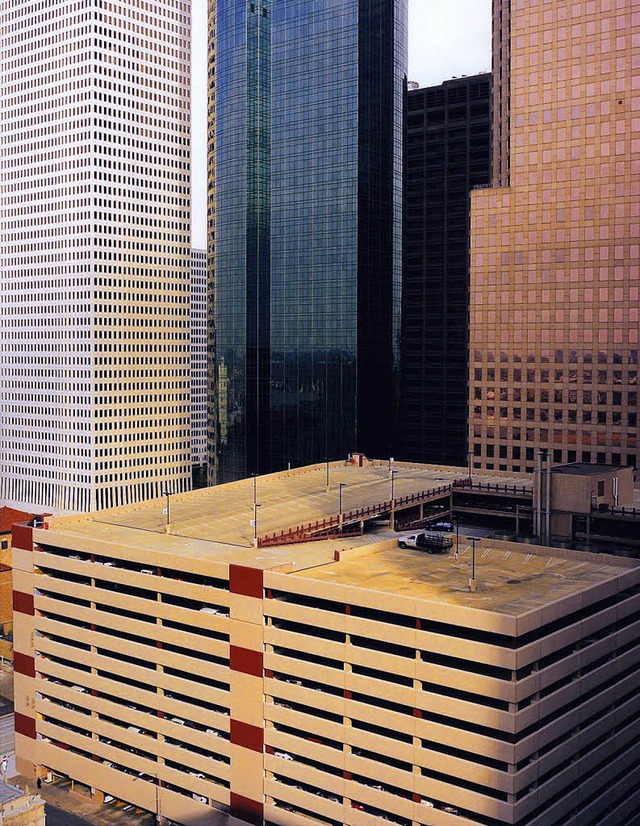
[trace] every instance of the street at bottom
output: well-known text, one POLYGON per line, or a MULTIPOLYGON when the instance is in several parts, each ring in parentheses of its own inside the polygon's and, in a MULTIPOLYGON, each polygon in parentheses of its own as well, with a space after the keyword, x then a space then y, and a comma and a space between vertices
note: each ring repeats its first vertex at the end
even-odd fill
POLYGON ((46 820, 47 826, 91 826, 90 822, 82 818, 64 811, 48 803, 45 804, 46 820))

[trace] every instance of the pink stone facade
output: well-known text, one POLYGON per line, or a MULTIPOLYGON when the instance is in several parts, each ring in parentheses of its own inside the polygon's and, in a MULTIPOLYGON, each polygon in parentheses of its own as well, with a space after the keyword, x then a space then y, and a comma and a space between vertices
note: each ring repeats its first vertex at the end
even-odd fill
MULTIPOLYGON (((494 13, 494 25, 510 25, 509 72, 509 186, 472 192, 470 387, 470 444, 476 467, 503 470, 534 470, 538 448, 551 449, 553 462, 587 461, 637 465, 637 397, 639 316, 640 212, 640 3, 636 0, 512 0, 509 15, 494 13)), ((505 177, 494 170, 494 183, 505 177)), ((504 76, 505 66, 493 66, 504 76)))

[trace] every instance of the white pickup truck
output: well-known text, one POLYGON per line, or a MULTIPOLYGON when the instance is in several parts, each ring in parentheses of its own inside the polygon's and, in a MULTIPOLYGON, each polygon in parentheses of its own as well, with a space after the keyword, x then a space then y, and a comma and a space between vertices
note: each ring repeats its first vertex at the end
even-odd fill
POLYGON ((453 538, 440 534, 416 533, 402 536, 398 540, 398 544, 400 548, 414 548, 425 551, 428 553, 447 553, 453 546, 453 538))

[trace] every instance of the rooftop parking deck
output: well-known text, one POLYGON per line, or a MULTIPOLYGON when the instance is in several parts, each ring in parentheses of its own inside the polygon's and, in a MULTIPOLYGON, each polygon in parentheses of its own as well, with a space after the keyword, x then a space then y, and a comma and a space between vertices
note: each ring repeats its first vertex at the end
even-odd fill
POLYGON ((339 561, 308 570, 296 572, 295 576, 336 585, 344 585, 376 592, 451 605, 478 609, 518 617, 617 577, 629 566, 626 561, 607 556, 551 549, 542 549, 489 539, 483 540, 476 545, 476 570, 477 592, 471 593, 469 585, 472 562, 471 544, 461 535, 458 553, 434 554, 408 549, 386 548, 363 555, 345 556, 339 561))
MULTIPOLYGON (((338 517, 341 503, 343 514, 377 505, 388 512, 391 493, 391 474, 387 462, 379 462, 360 467, 334 462, 329 467, 322 465, 259 477, 170 497, 169 504, 170 533, 174 536, 248 548, 253 546, 254 491, 258 509, 258 536, 273 534, 299 525, 338 517)), ((165 533, 167 498, 162 498, 138 505, 118 508, 98 513, 92 517, 73 517, 56 519, 55 524, 68 530, 77 530, 88 521, 161 534, 165 533)), ((396 502, 426 491, 443 488, 468 479, 467 469, 394 463, 393 494, 396 502)), ((473 472, 473 483, 508 485, 532 490, 531 475, 483 472, 473 472)))
MULTIPOLYGON (((341 484, 343 511, 380 506, 380 512, 388 511, 391 481, 388 463, 381 462, 362 467, 333 462, 329 468, 329 491, 326 465, 246 480, 170 498, 169 514, 164 513, 167 499, 106 511, 90 517, 55 518, 47 531, 36 531, 35 542, 75 548, 90 554, 113 555, 115 560, 139 559, 142 564, 173 567, 179 564, 203 572, 210 563, 243 565, 376 592, 501 613, 516 617, 616 577, 637 563, 608 556, 553 550, 490 539, 482 540, 476 550, 477 593, 470 592, 471 544, 461 532, 458 553, 434 554, 397 548, 397 534, 380 526, 375 533, 255 548, 253 542, 254 488, 258 509, 258 535, 337 516, 341 484), (167 516, 170 521, 170 533, 166 533, 167 516)), ((439 489, 446 498, 449 485, 469 479, 467 469, 394 464, 394 498, 400 499, 439 489)), ((473 473, 473 484, 508 486, 530 491, 532 478, 522 474, 473 473)))

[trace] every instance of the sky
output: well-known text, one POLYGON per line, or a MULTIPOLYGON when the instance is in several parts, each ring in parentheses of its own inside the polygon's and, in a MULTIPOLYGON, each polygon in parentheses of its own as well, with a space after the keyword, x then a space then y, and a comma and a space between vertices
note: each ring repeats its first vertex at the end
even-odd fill
MULTIPOLYGON (((491 69, 491 0, 409 0, 409 80, 417 81, 422 86, 436 85, 454 76, 469 75, 491 69)), ((206 246, 206 74, 207 0, 192 0, 192 162, 193 246, 204 250, 206 246)))

